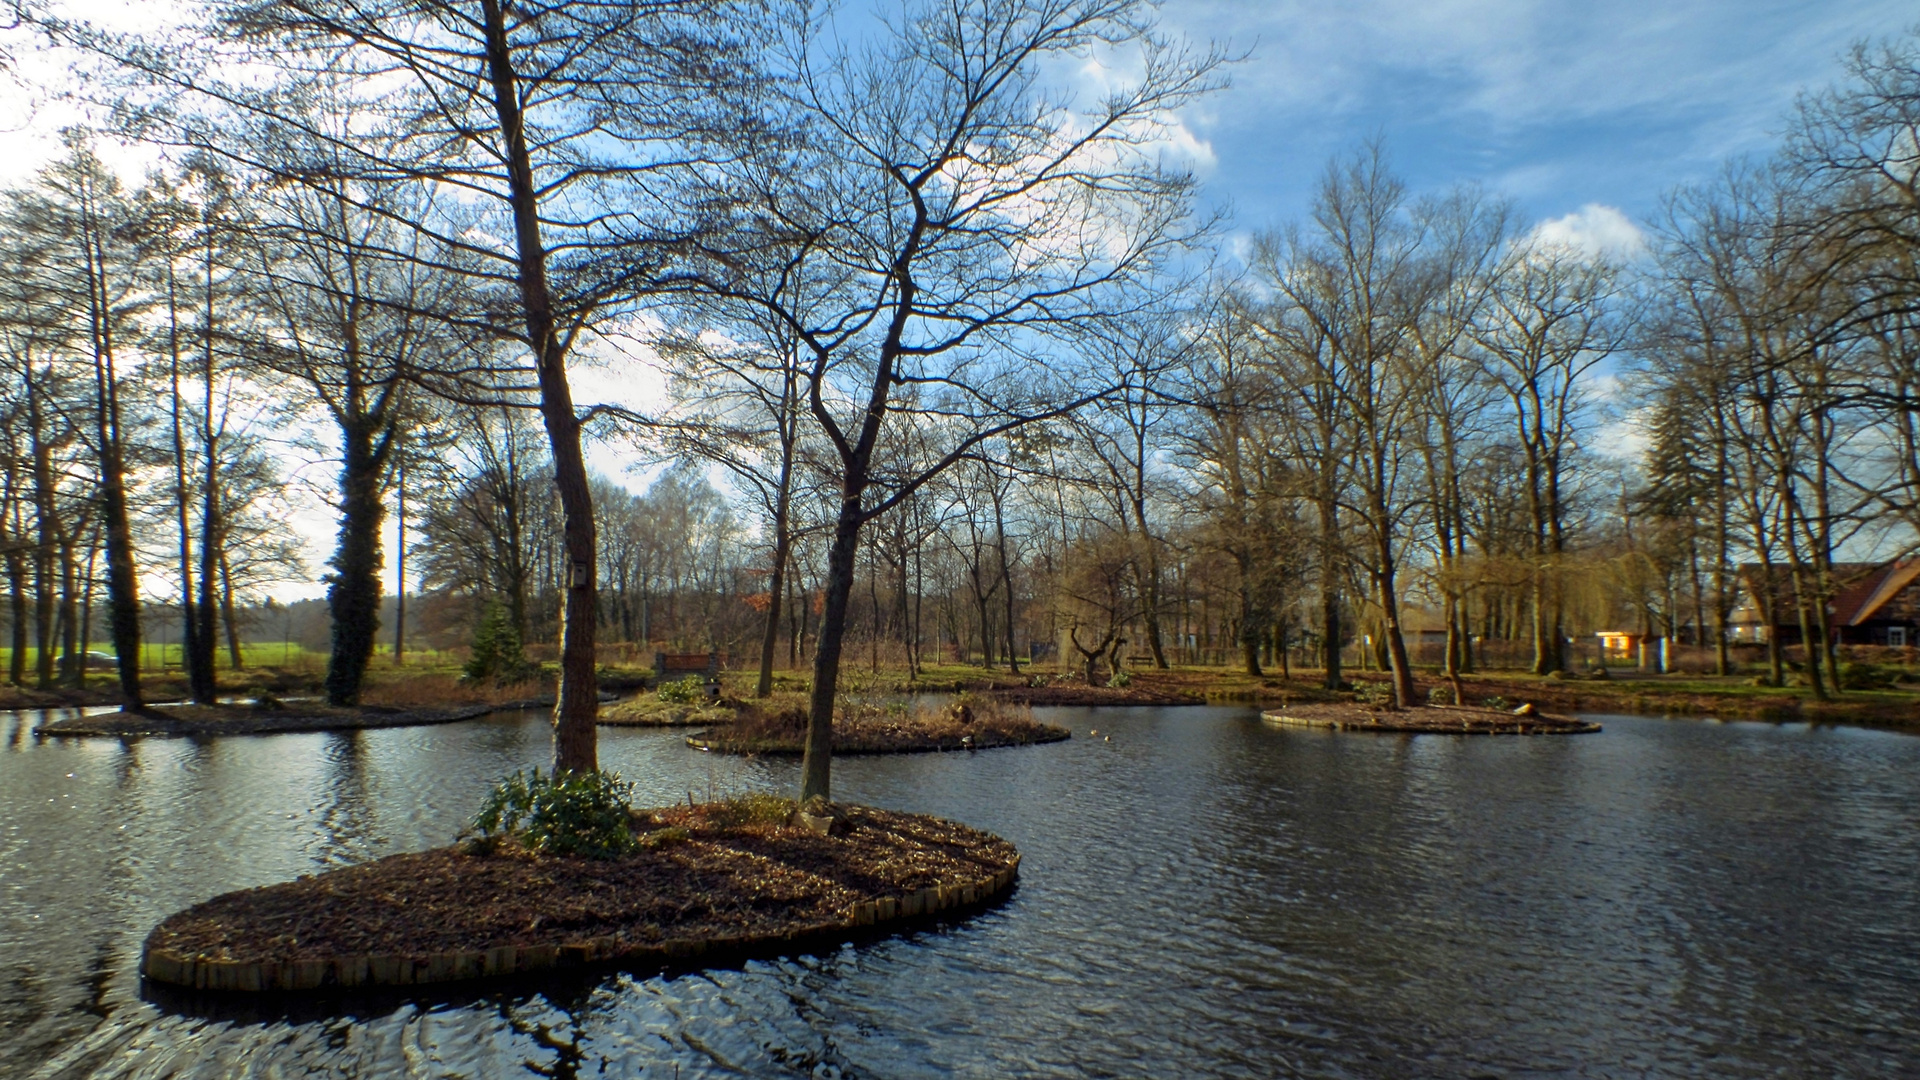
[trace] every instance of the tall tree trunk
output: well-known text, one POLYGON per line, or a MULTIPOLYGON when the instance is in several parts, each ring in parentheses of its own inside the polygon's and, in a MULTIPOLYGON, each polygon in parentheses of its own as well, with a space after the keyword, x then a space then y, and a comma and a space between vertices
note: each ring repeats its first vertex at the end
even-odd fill
POLYGON ((1466 705, 1466 698, 1461 680, 1459 619, 1458 614, 1458 600, 1450 588, 1445 595, 1443 617, 1445 625, 1445 637, 1443 661, 1443 674, 1453 691, 1455 705, 1466 705))
POLYGON ((12 685, 24 687, 26 683, 26 657, 29 646, 28 623, 28 606, 26 592, 27 564, 23 553, 11 550, 6 559, 9 582, 11 622, 11 645, 9 678, 12 685))
MULTIPOLYGON (((84 686, 84 665, 78 656, 80 632, 80 574, 75 539, 70 536, 62 543, 60 564, 61 588, 59 607, 56 617, 59 626, 60 656, 58 675, 60 682, 69 687, 77 689, 84 686)), ((89 571, 86 588, 91 592, 91 575, 89 571)))
POLYGON ((56 506, 51 449, 44 438, 44 418, 38 386, 29 364, 25 369, 27 373, 28 418, 35 491, 36 541, 34 554, 35 606, 36 685, 43 691, 55 685, 56 571, 62 543, 62 529, 56 506))
POLYGON ((922 648, 923 638, 923 608, 925 596, 923 550, 926 538, 924 532, 913 548, 914 577, 911 620, 910 669, 912 678, 917 679, 921 673, 923 664, 922 648))
MULTIPOLYGON (((1016 651, 1016 604, 1011 579, 1011 561, 1009 557, 1005 523, 1003 493, 990 475, 989 482, 992 487, 1000 581, 1005 611, 1005 649, 1009 672, 1018 676, 1021 664, 1016 651)), ((1161 668, 1166 667, 1161 651, 1158 624, 1150 604, 1148 608, 1148 631, 1154 654, 1161 668)), ((1157 595, 1152 602, 1157 604, 1157 595)))
POLYGON ((755 692, 756 699, 770 697, 773 687, 773 665, 783 607, 784 593, 786 587, 786 569, 791 543, 786 524, 786 495, 783 491, 778 498, 774 524, 775 538, 772 574, 769 589, 769 601, 762 633, 759 669, 755 692))
POLYGON ((829 553, 823 610, 815 642, 814 674, 802 768, 801 803, 817 799, 830 801, 832 721, 837 693, 837 679, 857 561, 859 536, 863 520, 860 504, 860 480, 854 479, 853 490, 843 496, 829 553))
POLYGON ((982 665, 985 670, 992 671, 995 665, 990 619, 989 603, 990 593, 983 590, 979 569, 980 553, 977 546, 975 552, 976 561, 972 569, 972 580, 976 609, 979 619, 979 634, 982 647, 982 665))
POLYGON ((231 669, 236 672, 243 670, 245 666, 239 636, 234 601, 234 592, 228 554, 223 546, 219 559, 219 569, 221 588, 221 614, 229 655, 231 669))
POLYGON ((192 527, 190 518, 191 486, 189 482, 180 378, 180 353, 173 273, 169 264, 168 283, 170 420, 175 494, 175 524, 178 534, 178 553, 181 595, 183 665, 187 674, 189 693, 193 700, 202 704, 213 704, 217 697, 213 672, 202 661, 211 659, 211 654, 199 648, 200 623, 197 619, 192 527))
POLYGON ((1825 701, 1828 697, 1820 669, 1821 665, 1816 640, 1817 628, 1809 610, 1808 602, 1803 596, 1796 604, 1804 658, 1803 672, 1816 701, 1825 701))
POLYGON ((1324 637, 1323 684, 1326 689, 1338 691, 1343 681, 1341 666, 1341 634, 1340 596, 1338 587, 1337 510, 1330 498, 1323 496, 1320 502, 1321 551, 1320 583, 1322 618, 1324 637))
POLYGON ((1536 563, 1531 580, 1531 631, 1533 655, 1530 671, 1537 675, 1546 675, 1555 670, 1551 620, 1544 567, 1536 563))
POLYGON ((404 666, 407 589, 406 590, 405 564, 407 551, 406 524, 406 458, 402 451, 396 463, 397 478, 396 487, 396 617, 394 633, 393 662, 396 667, 404 666))
MULTIPOLYGON (((84 583, 78 603, 77 628, 77 640, 73 630, 69 630, 66 641, 71 645, 64 657, 73 684, 76 688, 84 686, 86 659, 91 653, 95 588, 97 578, 96 563, 101 550, 97 529, 96 534, 90 538, 84 576, 84 583)), ((140 659, 136 657, 134 667, 138 670, 140 659)))
MULTIPOLYGON (((1383 529, 1379 535, 1377 556, 1380 560, 1379 593, 1383 625, 1382 629, 1389 670, 1391 674, 1396 704, 1403 709, 1414 706, 1415 687, 1410 663, 1400 625, 1397 598, 1396 569, 1391 548, 1391 535, 1383 529)), ((1375 510, 1378 520, 1384 523, 1388 520, 1384 507, 1376 505, 1375 510)))
POLYGON ((221 495, 219 432, 214 412, 216 368, 214 345, 214 302, 212 232, 209 227, 205 252, 205 335, 203 343, 201 376, 203 384, 202 447, 205 456, 202 501, 198 603, 193 614, 197 625, 192 644, 198 653, 193 666, 205 688, 209 704, 217 698, 215 659, 217 648, 217 578, 220 558, 226 542, 221 495))
MULTIPOLYGON (((1771 562, 1762 561, 1758 570, 1761 580, 1761 586, 1755 597, 1756 605, 1759 609, 1767 631, 1767 653, 1769 668, 1769 686, 1778 687, 1784 686, 1784 651, 1779 632, 1781 614, 1778 610, 1778 589, 1771 562)), ((1770 553, 1762 549, 1763 560, 1770 553)))
POLYGON ((879 552, 877 543, 870 548, 869 565, 869 587, 872 622, 870 641, 870 670, 877 676, 880 665, 879 648, 883 637, 882 614, 879 593, 879 552))
POLYGON ((203 497, 198 600, 194 614, 196 621, 195 645, 201 654, 194 662, 206 684, 209 703, 218 695, 215 662, 218 646, 218 574, 224 546, 225 528, 219 494, 218 477, 214 464, 215 444, 208 447, 208 487, 203 497))
POLYGON ((1260 621, 1256 614, 1253 585, 1254 573, 1250 554, 1243 549, 1234 554, 1239 574, 1239 597, 1241 610, 1239 632, 1243 672, 1249 676, 1260 678, 1263 674, 1259 655, 1260 621))
POLYGON ((566 580, 561 626, 561 672, 554 717, 556 771, 596 771, 598 694, 595 648, 597 614, 595 570, 597 547, 590 489, 580 438, 580 421, 573 404, 565 366, 565 345, 558 329, 548 277, 546 252, 539 228, 540 207, 520 107, 520 92, 500 0, 481 0, 493 103, 501 132, 515 233, 518 279, 529 344, 536 360, 541 413, 548 436, 556 486, 562 506, 566 580))
POLYGON ((332 649, 324 682, 330 705, 349 708, 359 704, 365 673, 376 645, 382 592, 380 528, 384 512, 382 477, 385 445, 376 439, 375 422, 363 417, 342 426, 341 517, 334 554, 329 564, 334 568, 327 595, 332 625, 332 649))
POLYGON ((1724 567, 1725 558, 1717 557, 1712 573, 1712 586, 1714 593, 1714 619, 1716 674, 1723 677, 1732 674, 1732 664, 1729 634, 1730 611, 1726 598, 1728 591, 1724 567))
MULTIPOLYGON (((110 290, 106 277, 104 246, 98 234, 86 236, 94 360, 96 421, 100 460, 99 486, 106 549, 110 629, 114 646, 124 711, 145 711, 140 672, 141 624, 137 572, 128 501, 117 375, 114 362, 110 290)), ((79 667, 84 672, 85 656, 79 658, 79 667)))

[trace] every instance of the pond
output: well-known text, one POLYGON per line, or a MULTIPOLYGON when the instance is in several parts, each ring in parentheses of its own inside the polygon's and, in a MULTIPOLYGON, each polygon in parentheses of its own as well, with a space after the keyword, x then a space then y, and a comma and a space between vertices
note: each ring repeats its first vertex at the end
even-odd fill
MULTIPOLYGON (((38 1077, 387 1076, 1245 1077, 1898 1075, 1920 1043, 1920 741, 1871 730, 1608 717, 1603 735, 1549 738, 1401 737, 1267 729, 1250 708, 1043 709, 1076 739, 1024 750, 837 761, 840 798, 952 817, 1006 835, 1025 852, 1021 883, 1005 903, 965 921, 828 952, 687 975, 607 974, 471 994, 368 1001, 351 1013, 144 998, 135 970, 142 937, 165 914, 219 892, 449 841, 493 778, 547 756, 543 717, 510 715, 442 727, 195 741, 36 740, 29 715, 0 717, 0 1074, 38 1077)), ((796 764, 697 755, 671 730, 602 729, 602 759, 655 803, 795 785, 796 764)))

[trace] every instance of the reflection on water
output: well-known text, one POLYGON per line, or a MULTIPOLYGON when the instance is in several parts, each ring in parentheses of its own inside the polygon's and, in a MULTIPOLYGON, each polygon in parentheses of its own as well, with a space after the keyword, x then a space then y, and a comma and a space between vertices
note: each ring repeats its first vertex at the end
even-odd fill
MULTIPOLYGON (((1051 710, 1084 737, 1065 744, 979 754, 847 759, 835 764, 845 798, 952 816, 1012 838, 1025 852, 1022 884, 1005 904, 959 924, 814 955, 670 977, 621 974, 339 1007, 143 995, 133 970, 144 933, 166 913, 217 893, 448 841, 496 776, 546 759, 549 730, 537 714, 426 728, 212 740, 36 740, 31 718, 0 716, 0 1074, 35 1076, 930 1076, 1899 1075, 1919 1038, 1920 740, 1858 730, 1611 718, 1602 736, 1526 739, 1372 737, 1264 728, 1250 709, 1051 710)), ((795 783, 794 764, 692 754, 672 731, 603 729, 602 757, 655 803, 795 783)))

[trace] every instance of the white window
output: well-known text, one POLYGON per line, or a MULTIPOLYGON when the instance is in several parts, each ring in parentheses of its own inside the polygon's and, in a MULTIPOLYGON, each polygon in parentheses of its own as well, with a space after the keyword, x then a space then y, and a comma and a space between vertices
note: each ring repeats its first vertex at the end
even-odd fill
POLYGON ((1905 627, 1890 627, 1887 631, 1887 644, 1891 647, 1905 647, 1907 643, 1907 631, 1905 627))

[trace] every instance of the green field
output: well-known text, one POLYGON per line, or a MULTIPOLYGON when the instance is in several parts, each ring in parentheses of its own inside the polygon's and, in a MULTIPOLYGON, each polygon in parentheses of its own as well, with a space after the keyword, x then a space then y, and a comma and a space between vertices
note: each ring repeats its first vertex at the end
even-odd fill
MULTIPOLYGON (((298 643, 250 642, 241 645, 242 665, 247 668, 286 668, 302 670, 324 668, 329 655, 326 651, 308 650, 298 643)), ((141 651, 141 670, 157 672, 182 670, 183 665, 183 649, 178 643, 144 642, 141 651)), ((436 667, 457 664, 454 654, 438 651, 409 649, 406 655, 407 666, 436 667)), ((216 668, 223 670, 231 668, 228 650, 223 642, 216 652, 216 668)), ((391 663, 392 647, 383 644, 375 649, 374 664, 391 663)), ((112 648, 94 642, 90 652, 97 658, 114 656, 112 648)), ((12 649, 0 647, 0 672, 11 667, 12 649)), ((36 662, 37 650, 28 649, 25 663, 31 672, 36 662)))

